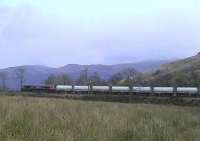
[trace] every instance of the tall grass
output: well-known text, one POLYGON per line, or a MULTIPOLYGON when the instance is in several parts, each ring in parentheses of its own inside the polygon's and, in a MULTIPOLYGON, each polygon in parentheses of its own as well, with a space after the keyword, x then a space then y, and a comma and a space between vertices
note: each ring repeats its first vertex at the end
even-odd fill
POLYGON ((199 141, 200 137, 200 108, 196 107, 187 107, 165 106, 156 105, 134 104, 104 103, 106 102, 91 102, 67 100, 39 98, 19 97, 12 97, 0 96, 0 141, 199 141))

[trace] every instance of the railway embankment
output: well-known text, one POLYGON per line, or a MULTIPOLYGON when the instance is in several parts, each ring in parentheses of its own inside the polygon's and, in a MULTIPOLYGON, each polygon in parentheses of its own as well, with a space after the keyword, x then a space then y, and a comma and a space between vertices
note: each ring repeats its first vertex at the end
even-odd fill
POLYGON ((200 97, 182 97, 174 96, 170 97, 158 96, 130 95, 120 95, 102 94, 59 94, 53 93, 55 94, 44 93, 40 93, 22 92, 0 92, 0 95, 15 96, 34 97, 46 98, 63 99, 84 100, 82 101, 100 101, 109 102, 128 103, 134 103, 153 104, 169 105, 188 106, 196 106, 200 107, 200 97))

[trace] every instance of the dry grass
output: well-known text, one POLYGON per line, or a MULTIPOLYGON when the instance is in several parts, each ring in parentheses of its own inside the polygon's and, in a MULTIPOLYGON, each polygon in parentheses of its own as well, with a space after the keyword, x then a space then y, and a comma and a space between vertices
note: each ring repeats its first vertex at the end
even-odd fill
POLYGON ((134 104, 120 104, 116 103, 94 102, 77 101, 40 98, 16 97, 12 97, 0 96, 0 141, 199 141, 200 137, 200 108, 196 107, 187 107, 165 106, 156 105, 134 104))

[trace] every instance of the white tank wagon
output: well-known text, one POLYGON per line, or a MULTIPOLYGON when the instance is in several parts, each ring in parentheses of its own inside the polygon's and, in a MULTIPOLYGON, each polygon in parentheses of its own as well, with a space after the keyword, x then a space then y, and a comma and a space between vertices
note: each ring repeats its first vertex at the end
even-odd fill
POLYGON ((72 91, 73 89, 74 88, 70 85, 57 85, 56 87, 56 91, 72 91))
POLYGON ((174 92, 174 88, 172 87, 154 87, 153 90, 153 92, 158 93, 173 93, 174 92))
POLYGON ((92 91, 96 91, 107 92, 110 90, 109 86, 92 86, 92 91))
POLYGON ((176 89, 177 93, 193 94, 198 94, 198 88, 196 87, 177 87, 177 91, 176 89))
POLYGON ((146 92, 150 93, 152 90, 152 88, 150 87, 133 87, 132 90, 134 92, 142 92, 140 93, 146 92))
POLYGON ((74 86, 74 91, 89 91, 89 86, 74 86))
POLYGON ((130 88, 126 86, 113 86, 112 88, 112 92, 130 92, 130 88))

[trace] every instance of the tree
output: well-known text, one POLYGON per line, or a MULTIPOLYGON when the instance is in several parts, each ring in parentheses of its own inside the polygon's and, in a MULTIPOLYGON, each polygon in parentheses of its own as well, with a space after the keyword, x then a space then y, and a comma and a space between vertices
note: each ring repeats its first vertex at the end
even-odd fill
POLYGON ((20 84, 20 88, 22 88, 23 84, 25 81, 25 75, 26 69, 23 67, 19 67, 16 71, 16 76, 18 80, 19 78, 20 84))
POLYGON ((109 80, 109 84, 110 83, 113 85, 119 84, 120 81, 123 80, 123 75, 121 73, 117 73, 113 75, 112 75, 109 80))
POLYGON ((179 72, 181 73, 175 73, 172 78, 171 80, 171 84, 174 86, 189 86, 191 84, 190 80, 192 79, 190 78, 189 77, 187 74, 183 73, 179 72))
POLYGON ((70 78, 67 74, 63 74, 62 76, 63 82, 64 85, 71 84, 72 84, 72 80, 70 78))
POLYGON ((133 83, 136 79, 136 73, 135 69, 129 68, 125 70, 124 70, 123 74, 125 79, 125 84, 129 85, 133 85, 133 83))
POLYGON ((3 72, 0 72, 0 76, 1 86, 0 88, 4 91, 6 90, 6 86, 7 74, 3 72))
POLYGON ((76 81, 76 84, 81 85, 88 85, 89 81, 88 83, 88 68, 86 68, 86 69, 82 71, 79 77, 76 81))
POLYGON ((100 77, 98 73, 96 72, 90 77, 90 81, 91 81, 93 85, 101 85, 105 83, 100 77))
POLYGON ((67 74, 56 75, 52 74, 46 79, 48 80, 45 80, 45 84, 48 85, 65 85, 73 83, 72 82, 67 74))
POLYGON ((189 70, 192 82, 191 85, 194 86, 199 87, 200 79, 200 75, 198 74, 200 74, 198 70, 197 70, 193 67, 191 67, 190 70, 189 70))
POLYGON ((48 76, 47 80, 45 80, 45 84, 48 85, 54 85, 56 82, 56 76, 52 74, 48 76))

